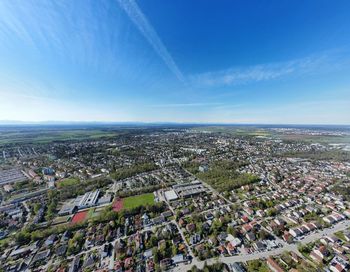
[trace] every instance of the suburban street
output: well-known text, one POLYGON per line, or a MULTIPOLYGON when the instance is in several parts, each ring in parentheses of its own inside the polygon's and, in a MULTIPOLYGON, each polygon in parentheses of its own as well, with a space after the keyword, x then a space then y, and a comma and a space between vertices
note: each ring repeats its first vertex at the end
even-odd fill
MULTIPOLYGON (((255 252, 250 254, 246 254, 246 253, 234 256, 226 257, 212 258, 205 261, 200 261, 194 258, 191 264, 183 264, 176 267, 171 270, 174 271, 185 271, 190 270, 193 265, 195 265, 199 268, 203 268, 205 262, 208 264, 212 264, 218 262, 220 262, 228 264, 236 262, 244 262, 257 259, 266 258, 270 256, 273 256, 281 254, 286 251, 292 251, 299 255, 298 247, 298 243, 288 244, 283 241, 283 246, 279 248, 268 251, 260 252, 255 252)), ((347 221, 340 222, 332 227, 321 231, 310 234, 300 241, 300 244, 306 244, 318 240, 324 236, 333 234, 336 232, 344 230, 350 227, 350 220, 345 220, 347 221)))

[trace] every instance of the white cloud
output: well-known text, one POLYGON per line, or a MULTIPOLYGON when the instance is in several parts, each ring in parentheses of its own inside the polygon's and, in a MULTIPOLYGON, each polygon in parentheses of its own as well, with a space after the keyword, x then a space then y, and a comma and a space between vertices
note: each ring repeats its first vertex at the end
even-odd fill
POLYGON ((193 85, 199 87, 206 87, 229 86, 272 80, 282 78, 287 76, 296 75, 312 74, 313 73, 339 68, 340 63, 326 54, 322 54, 318 56, 313 56, 296 60, 277 63, 272 63, 257 65, 246 67, 238 67, 230 68, 226 70, 202 73, 190 76, 190 80, 193 85))
POLYGON ((182 73, 175 62, 165 46, 154 29, 140 9, 134 0, 118 0, 118 2, 122 8, 127 14, 131 20, 148 41, 150 44, 172 72, 180 81, 185 83, 185 79, 182 73))
POLYGON ((190 107, 200 107, 215 106, 219 106, 223 104, 224 103, 173 103, 169 104, 161 104, 153 105, 150 107, 159 108, 167 108, 190 107))

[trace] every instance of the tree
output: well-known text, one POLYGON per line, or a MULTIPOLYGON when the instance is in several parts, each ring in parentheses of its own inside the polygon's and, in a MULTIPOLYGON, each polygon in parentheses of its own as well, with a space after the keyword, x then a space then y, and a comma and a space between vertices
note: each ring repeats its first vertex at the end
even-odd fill
POLYGON ((16 235, 16 242, 21 245, 23 245, 29 243, 31 240, 31 234, 25 229, 21 231, 16 235))
POLYGON ((147 243, 148 248, 151 248, 157 246, 158 240, 156 236, 152 234, 148 242, 147 243))
POLYGON ((172 245, 172 255, 177 255, 178 251, 178 249, 176 245, 172 245))
POLYGON ((158 250, 157 247, 155 247, 152 249, 153 259, 155 263, 159 263, 160 259, 160 255, 158 250))
POLYGON ((191 272, 198 272, 199 270, 195 264, 193 267, 192 265, 191 272))
POLYGON ((269 239, 270 235, 269 233, 262 229, 259 233, 259 236, 261 240, 264 240, 269 239))

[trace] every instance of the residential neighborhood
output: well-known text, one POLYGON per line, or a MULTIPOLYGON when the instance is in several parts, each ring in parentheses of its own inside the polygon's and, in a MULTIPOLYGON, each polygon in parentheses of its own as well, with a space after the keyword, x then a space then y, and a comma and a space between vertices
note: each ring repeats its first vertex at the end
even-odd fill
MULTIPOLYGON (((275 137, 252 137, 201 131, 185 128, 170 131, 163 129, 150 133, 146 132, 101 140, 3 147, 7 160, 2 162, 0 176, 2 180, 1 187, 0 225, 1 271, 186 271, 211 266, 227 271, 319 271, 320 267, 326 271, 349 271, 350 242, 349 161, 339 158, 321 159, 302 157, 304 153, 323 154, 341 152, 342 147, 326 144, 317 144, 300 141, 286 141, 275 137)), ((302 130, 298 133, 318 133, 302 130)))

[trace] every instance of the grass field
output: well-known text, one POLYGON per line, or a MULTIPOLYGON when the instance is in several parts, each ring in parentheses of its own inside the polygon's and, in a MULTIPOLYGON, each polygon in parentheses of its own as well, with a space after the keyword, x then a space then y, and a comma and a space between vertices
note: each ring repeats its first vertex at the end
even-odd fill
POLYGON ((202 127, 198 127, 192 128, 193 131, 198 132, 204 132, 221 133, 225 133, 230 134, 236 136, 260 136, 267 137, 272 135, 271 132, 266 129, 253 127, 248 127, 240 126, 242 127, 218 126, 211 126, 207 127, 206 126, 202 127))
MULTIPOLYGON (((312 143, 320 143, 324 144, 337 143, 343 143, 345 144, 350 143, 350 135, 332 135, 330 130, 330 135, 313 135, 305 133, 301 130, 299 134, 295 133, 291 133, 287 131, 282 132, 273 130, 267 127, 265 128, 250 126, 204 126, 200 127, 195 127, 191 129, 196 132, 201 132, 222 133, 229 134, 234 136, 267 137, 289 141, 302 141, 312 143)), ((304 129, 303 127, 299 129, 304 129)))
POLYGON ((350 136, 344 135, 345 136, 327 135, 324 136, 320 135, 314 135, 294 134, 282 134, 277 137, 283 140, 294 141, 301 141, 313 143, 329 144, 333 143, 334 144, 339 144, 341 143, 346 144, 350 143, 350 136))
POLYGON ((67 186, 74 185, 78 184, 80 181, 78 179, 74 178, 67 178, 57 182, 57 186, 58 188, 62 188, 67 186))
POLYGON ((23 144, 40 144, 54 142, 88 140, 93 140, 101 138, 106 138, 115 137, 128 131, 127 129, 123 130, 121 127, 115 126, 93 126, 85 125, 87 126, 77 125, 78 126, 70 125, 65 126, 61 125, 35 126, 2 126, 0 124, 0 146, 4 145, 23 144))
POLYGON ((123 209, 130 209, 144 205, 150 205, 154 204, 154 197, 153 193, 149 193, 147 194, 143 194, 141 195, 128 197, 123 199, 123 209))

